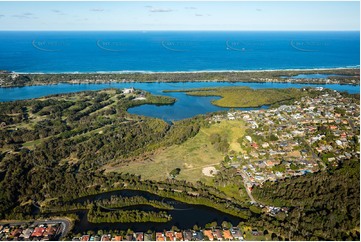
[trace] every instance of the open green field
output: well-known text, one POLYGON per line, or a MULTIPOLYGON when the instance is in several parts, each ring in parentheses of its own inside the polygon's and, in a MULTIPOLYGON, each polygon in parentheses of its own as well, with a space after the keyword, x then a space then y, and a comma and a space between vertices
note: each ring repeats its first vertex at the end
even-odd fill
POLYGON ((177 177, 177 179, 183 179, 191 182, 195 182, 199 180, 209 183, 211 182, 211 177, 207 177, 202 172, 202 168, 210 166, 217 166, 224 158, 225 154, 216 150, 210 141, 210 136, 213 134, 218 134, 226 138, 230 144, 230 148, 236 151, 240 151, 240 146, 237 142, 237 139, 243 136, 245 128, 243 121, 223 121, 219 123, 213 124, 208 128, 201 128, 198 134, 179 145, 175 145, 157 152, 151 157, 150 161, 143 161, 126 165, 114 167, 108 167, 107 171, 114 171, 141 175, 143 179, 160 180, 166 179, 171 171, 177 168, 181 169, 180 173, 177 177))
POLYGON ((232 108, 241 107, 259 107, 263 105, 269 105, 277 103, 282 101, 291 100, 303 96, 304 94, 302 90, 293 88, 283 89, 252 89, 248 87, 225 87, 221 88, 207 88, 195 89, 175 90, 181 92, 185 92, 189 95, 196 96, 219 96, 223 98, 213 101, 212 104, 222 107, 228 107, 232 108))

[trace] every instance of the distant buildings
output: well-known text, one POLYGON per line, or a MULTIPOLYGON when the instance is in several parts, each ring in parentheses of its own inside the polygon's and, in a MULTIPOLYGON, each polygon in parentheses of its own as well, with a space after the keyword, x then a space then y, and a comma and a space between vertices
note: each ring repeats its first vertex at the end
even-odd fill
POLYGON ((124 88, 123 90, 123 94, 130 94, 134 92, 134 88, 124 88))

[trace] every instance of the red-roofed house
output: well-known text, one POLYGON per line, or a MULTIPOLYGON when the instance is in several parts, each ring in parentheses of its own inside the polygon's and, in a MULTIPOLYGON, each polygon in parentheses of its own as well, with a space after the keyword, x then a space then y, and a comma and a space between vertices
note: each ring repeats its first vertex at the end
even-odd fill
POLYGON ((19 236, 22 232, 22 229, 18 228, 14 230, 9 234, 13 237, 19 236))
POLYGON ((214 237, 211 230, 203 230, 204 237, 205 236, 207 236, 210 241, 213 241, 214 239, 214 237))
POLYGON ((258 149, 259 147, 257 143, 253 142, 251 145, 253 148, 258 149))
POLYGON ((81 237, 81 241, 89 241, 90 237, 89 235, 84 235, 81 237))
POLYGON ((228 230, 224 229, 226 230, 223 230, 223 235, 224 239, 229 240, 233 240, 233 236, 231 234, 230 230, 226 229, 228 230))
POLYGON ((39 237, 43 236, 43 232, 44 233, 46 229, 43 227, 36 227, 33 232, 32 235, 32 237, 39 237))
POLYGON ((165 239, 163 233, 159 232, 157 232, 156 235, 156 241, 165 241, 165 239))
POLYGON ((213 233, 214 237, 218 238, 216 239, 220 241, 221 239, 222 241, 223 236, 222 238, 222 233, 220 229, 215 229, 213 233))
POLYGON ((56 234, 57 228, 56 228, 52 226, 48 226, 45 230, 44 234, 42 235, 44 236, 48 236, 50 237, 55 235, 56 234))

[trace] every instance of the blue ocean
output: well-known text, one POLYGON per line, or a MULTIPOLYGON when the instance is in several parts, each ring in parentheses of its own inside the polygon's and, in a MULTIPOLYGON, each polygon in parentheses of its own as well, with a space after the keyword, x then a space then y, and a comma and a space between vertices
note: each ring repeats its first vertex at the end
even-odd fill
POLYGON ((162 72, 195 71, 255 70, 304 69, 359 67, 360 61, 360 32, 229 32, 215 31, 211 32, 201 31, 165 31, 89 32, 31 32, 1 31, 0 36, 0 70, 5 70, 23 73, 110 72, 162 72))

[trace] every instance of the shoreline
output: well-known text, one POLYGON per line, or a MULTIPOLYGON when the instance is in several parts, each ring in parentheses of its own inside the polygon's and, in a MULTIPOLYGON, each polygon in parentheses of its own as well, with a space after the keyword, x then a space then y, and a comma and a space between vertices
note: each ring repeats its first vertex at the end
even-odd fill
POLYGON ((360 68, 332 68, 330 69, 274 70, 236 71, 212 71, 190 72, 161 72, 143 73, 139 72, 127 73, 65 73, 50 74, 48 73, 36 74, 27 74, 9 73, 4 70, 0 72, 0 88, 7 87, 18 87, 42 85, 48 85, 64 83, 75 84, 97 84, 101 83, 105 84, 118 83, 159 83, 200 82, 230 82, 234 83, 238 82, 251 83, 284 83, 307 84, 323 84, 360 85, 360 68), (295 75, 307 75, 303 78, 295 77, 295 75), (323 75, 319 77, 316 74, 323 75))
POLYGON ((66 74, 70 75, 83 74, 181 74, 214 73, 251 73, 256 72, 254 73, 267 72, 297 72, 308 71, 306 72, 313 71, 322 71, 345 70, 360 70, 360 66, 359 66, 341 67, 309 68, 301 69, 303 68, 289 69, 268 69, 256 70, 258 69, 252 70, 251 69, 245 70, 209 70, 187 71, 158 71, 136 70, 109 71, 97 71, 83 72, 79 71, 59 72, 19 72, 15 71, 1 70, 5 72, 0 74, 8 74, 31 75, 53 75, 62 74, 66 75, 66 74))
MULTIPOLYGON (((96 81, 88 82, 59 82, 39 83, 21 86, 1 86, 0 84, 0 89, 18 88, 29 87, 35 87, 61 85, 61 84, 68 85, 101 85, 106 84, 110 85, 114 84, 143 83, 153 84, 168 83, 185 83, 200 82, 204 83, 208 82, 227 83, 233 83, 262 84, 271 83, 280 84, 284 83, 295 84, 320 85, 330 85, 353 86, 360 86, 360 83, 334 83, 332 82, 328 83, 320 81, 318 82, 313 82, 301 79, 293 79, 294 81, 268 81, 270 82, 262 81, 237 81, 215 80, 199 80, 177 81, 121 81, 108 81, 100 82, 96 81)), ((312 79, 315 80, 323 80, 321 79, 312 79)), ((108 88, 113 88, 112 86, 108 88)), ((93 91, 95 90, 88 90, 93 91)), ((89 91, 85 90, 83 91, 89 91)))

